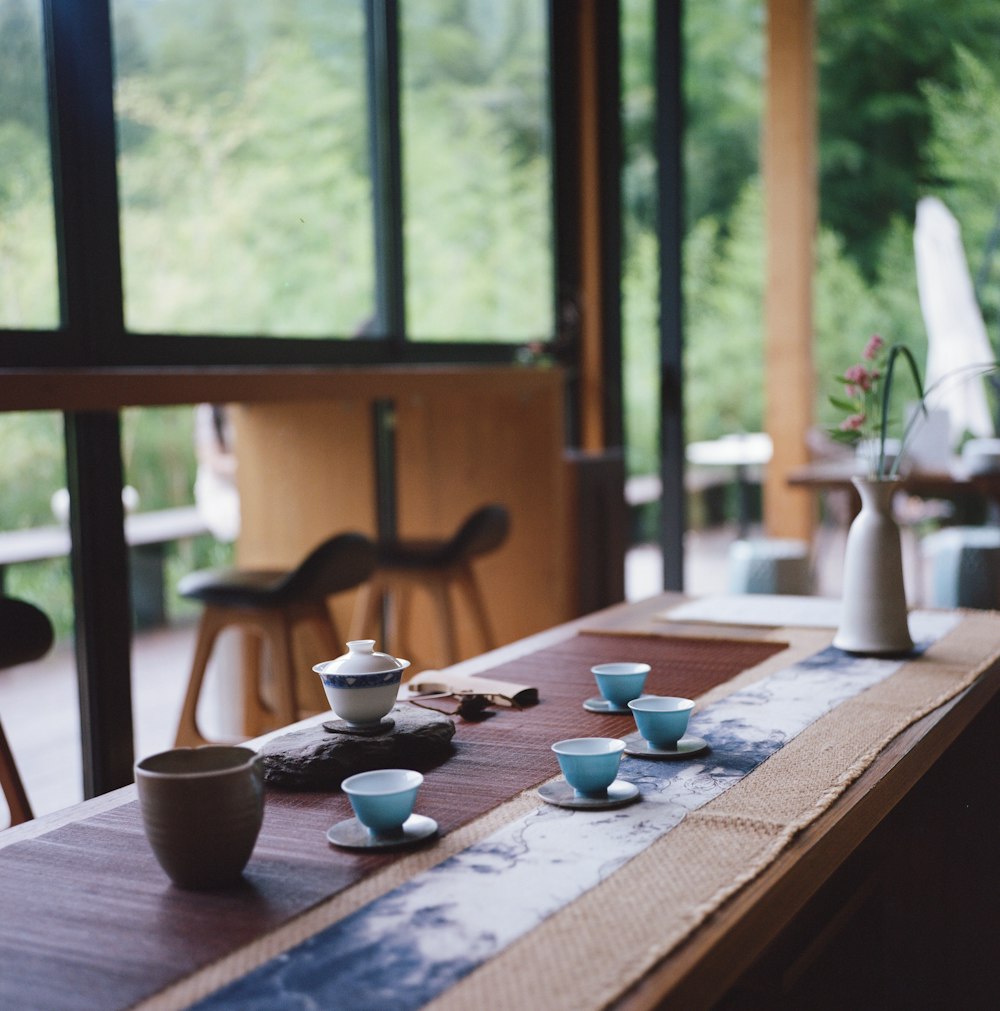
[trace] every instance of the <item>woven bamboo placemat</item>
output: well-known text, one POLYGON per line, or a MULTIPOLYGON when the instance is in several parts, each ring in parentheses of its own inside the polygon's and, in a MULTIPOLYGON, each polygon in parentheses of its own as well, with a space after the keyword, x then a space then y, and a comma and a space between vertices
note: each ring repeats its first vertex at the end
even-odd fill
MULTIPOLYGON (((185 893, 167 884, 146 843, 135 801, 0 850, 0 894, 4 895, 4 915, 0 920, 0 962, 10 968, 0 975, 0 1006, 88 1007, 105 1008, 130 1005, 164 989, 201 966, 226 964, 241 973, 288 944, 275 936, 281 926, 356 885, 360 896, 390 879, 382 873, 399 863, 402 874, 413 874, 413 867, 443 859, 468 836, 461 829, 475 822, 479 832, 499 817, 509 818, 505 804, 558 772, 549 744, 560 737, 621 734, 635 729, 631 717, 597 715, 582 710, 582 700, 597 692, 589 667, 601 661, 640 659, 650 663, 649 691, 698 697, 785 648, 782 643, 638 636, 583 634, 482 674, 539 686, 541 703, 523 712, 505 711, 481 723, 459 723, 454 757, 427 773, 418 808, 438 821, 444 838, 420 854, 374 855, 333 850, 324 839, 328 826, 352 814, 343 794, 291 794, 269 791, 264 826, 242 887, 219 893, 185 893)), ((226 981, 211 973, 198 983, 181 986, 166 1002, 178 1007, 226 981)))

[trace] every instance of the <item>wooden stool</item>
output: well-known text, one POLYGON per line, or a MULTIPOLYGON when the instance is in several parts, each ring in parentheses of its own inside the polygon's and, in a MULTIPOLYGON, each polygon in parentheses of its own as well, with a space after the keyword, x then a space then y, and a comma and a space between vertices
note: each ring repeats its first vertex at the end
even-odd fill
MULTIPOLYGON (((14 598, 0 597, 0 668, 6 668, 39 659, 47 653, 53 643, 54 635, 51 623, 46 615, 32 604, 14 598)), ((32 820, 33 813, 1 723, 0 725, 0 782, 10 813, 10 826, 32 820)))
POLYGON ((467 518, 450 539, 402 540, 385 541, 377 545, 377 569, 358 597, 351 638, 366 638, 377 628, 384 604, 388 613, 382 649, 412 659, 409 638, 411 599, 415 590, 422 589, 430 594, 439 618, 445 665, 459 660, 455 614, 450 588, 455 587, 467 601, 484 649, 493 649, 496 643, 483 598, 471 564, 473 559, 498 549, 508 537, 509 513, 505 507, 495 504, 482 507, 467 518))
POLYGON ((322 543, 293 571, 220 569, 190 573, 179 582, 179 592, 186 597, 199 600, 205 605, 198 633, 192 669, 176 736, 176 746, 195 746, 210 743, 197 726, 197 707, 205 672, 219 633, 228 626, 238 626, 255 636, 244 650, 242 669, 244 732, 250 737, 300 719, 293 646, 296 630, 301 624, 312 627, 323 650, 317 661, 336 656, 343 650, 327 605, 327 597, 363 584, 375 567, 375 547, 366 536, 345 532, 322 543), (263 698, 260 657, 265 644, 269 645, 273 675, 270 702, 263 698))

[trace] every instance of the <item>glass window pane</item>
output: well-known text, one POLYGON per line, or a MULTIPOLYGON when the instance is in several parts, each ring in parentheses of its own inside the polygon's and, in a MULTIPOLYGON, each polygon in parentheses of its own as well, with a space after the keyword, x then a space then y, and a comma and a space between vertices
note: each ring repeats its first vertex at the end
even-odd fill
POLYGON ((26 531, 53 527, 67 520, 68 502, 62 416, 57 412, 0 412, 0 445, 4 446, 0 459, 0 531, 13 533, 14 538, 29 537, 29 542, 16 545, 9 543, 5 550, 25 560, 5 565, 4 593, 30 601, 47 613, 59 637, 69 636, 73 626, 72 586, 67 555, 46 536, 36 539, 26 531))
POLYGON ((553 329, 550 139, 548 129, 546 4, 531 0, 406 1, 400 3, 401 94, 408 337, 423 340, 528 340, 549 338, 553 329))
POLYGON ((373 239, 366 117, 367 107, 363 9, 359 0, 303 4, 189 0, 113 0, 116 102, 126 323, 132 331, 322 337, 355 335, 373 314, 373 239))
MULTIPOLYGON (((655 113, 654 46, 654 9, 652 0, 624 0, 621 6, 622 117, 624 138, 622 185, 623 280, 622 297, 624 419, 629 477, 646 479, 659 473, 659 274, 658 242, 656 232, 658 198, 654 122, 655 113)), ((657 519, 652 503, 643 508, 641 534, 652 540, 656 537, 657 519)))
POLYGON ((59 308, 47 98, 39 0, 0 0, 0 327, 33 329, 56 327, 59 322, 59 308))

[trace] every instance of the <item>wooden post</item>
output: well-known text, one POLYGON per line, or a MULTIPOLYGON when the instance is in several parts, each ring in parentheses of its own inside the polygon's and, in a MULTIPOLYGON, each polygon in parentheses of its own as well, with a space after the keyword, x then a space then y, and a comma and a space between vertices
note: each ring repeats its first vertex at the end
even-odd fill
POLYGON ((581 245, 580 249, 581 267, 580 422, 580 443, 585 450, 598 451, 605 446, 603 399, 604 378, 601 327, 603 313, 601 280, 600 175, 599 127, 596 61, 596 13, 593 3, 583 3, 580 9, 580 152, 581 202, 580 211, 581 245))
POLYGON ((769 0, 767 99, 763 148, 767 249, 767 279, 765 299, 765 426, 774 441, 774 455, 768 468, 764 494, 764 521, 769 535, 810 539, 814 523, 814 504, 809 494, 786 486, 787 472, 808 461, 806 435, 813 422, 814 378, 812 368, 812 281, 817 208, 816 143, 816 91, 813 53, 814 0, 769 0))

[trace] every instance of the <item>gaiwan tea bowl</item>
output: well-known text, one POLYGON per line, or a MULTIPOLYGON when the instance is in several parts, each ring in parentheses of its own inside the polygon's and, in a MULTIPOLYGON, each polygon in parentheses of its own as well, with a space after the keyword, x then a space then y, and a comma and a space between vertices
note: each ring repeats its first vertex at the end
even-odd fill
POLYGON ((320 676, 327 699, 334 713, 349 724, 360 727, 370 727, 378 724, 390 711, 395 703, 403 672, 409 666, 409 662, 374 650, 375 640, 355 640, 347 642, 348 652, 340 657, 315 665, 312 669, 320 676))

